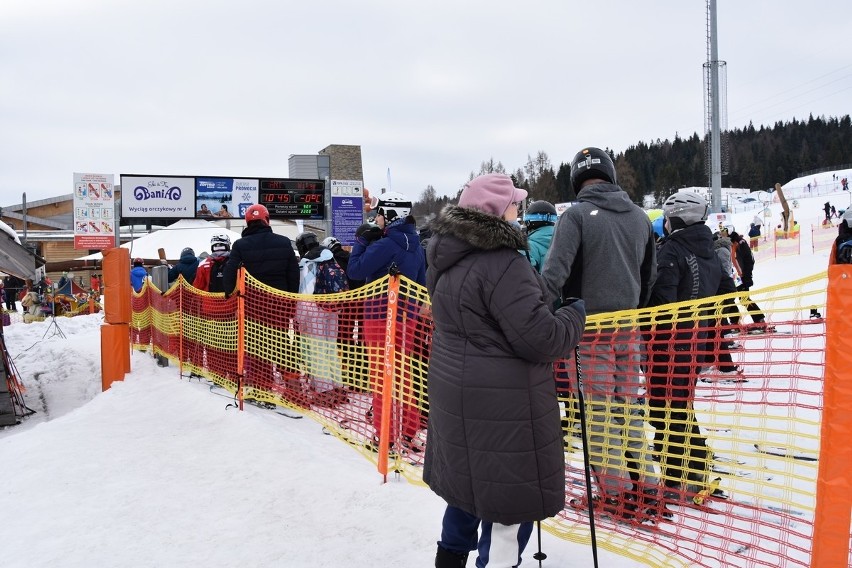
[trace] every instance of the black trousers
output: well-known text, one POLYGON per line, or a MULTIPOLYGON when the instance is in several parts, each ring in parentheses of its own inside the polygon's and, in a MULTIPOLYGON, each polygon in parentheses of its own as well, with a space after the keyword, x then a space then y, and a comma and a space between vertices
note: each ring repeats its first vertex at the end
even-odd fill
MULTIPOLYGON (((757 304, 747 295, 742 298, 741 302, 743 306, 751 315, 754 323, 761 323, 765 320, 765 316, 757 304)), ((737 311, 736 316, 729 317, 731 324, 736 325, 739 323, 739 311, 737 311)), ((750 287, 745 284, 740 284, 737 288, 738 291, 749 291, 750 287)))
POLYGON ((685 351, 652 352, 648 378, 649 382, 648 400, 649 404, 649 423, 656 429, 654 446, 661 468, 661 478, 666 486, 672 487, 692 483, 702 485, 706 484, 711 455, 706 445, 706 438, 701 434, 692 405, 694 397, 695 383, 700 365, 695 356, 685 351))

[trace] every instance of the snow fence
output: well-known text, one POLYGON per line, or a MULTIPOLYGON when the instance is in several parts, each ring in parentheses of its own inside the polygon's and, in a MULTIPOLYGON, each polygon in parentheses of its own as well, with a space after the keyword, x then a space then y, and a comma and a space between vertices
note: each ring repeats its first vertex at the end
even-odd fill
MULTIPOLYGON (((580 352, 589 451, 595 492, 620 491, 623 498, 611 506, 593 506, 598 545, 653 566, 819 567, 848 565, 852 490, 847 449, 852 444, 849 334, 844 332, 852 312, 849 267, 833 267, 830 281, 825 273, 770 288, 745 293, 589 317, 580 352), (630 486, 661 491, 668 487, 668 512, 652 524, 636 512, 630 486), (752 329, 751 322, 758 309, 767 317, 768 330, 752 329), (843 298, 827 308, 827 297, 843 298), (828 370, 827 355, 839 362, 828 370), (741 325, 730 323, 735 310, 741 325)), ((389 276, 353 291, 325 296, 302 296, 271 289, 247 274, 240 274, 239 294, 227 298, 197 290, 182 280, 163 293, 149 284, 132 297, 132 347, 169 358, 185 374, 198 374, 211 381, 211 390, 244 402, 307 415, 376 464, 380 475, 395 473, 420 484, 428 412, 427 375, 432 329, 427 290, 403 277, 389 276)), ((576 401, 576 360, 570 355, 553 365, 565 433, 565 510, 542 525, 553 534, 575 542, 590 542, 580 419, 576 401)))

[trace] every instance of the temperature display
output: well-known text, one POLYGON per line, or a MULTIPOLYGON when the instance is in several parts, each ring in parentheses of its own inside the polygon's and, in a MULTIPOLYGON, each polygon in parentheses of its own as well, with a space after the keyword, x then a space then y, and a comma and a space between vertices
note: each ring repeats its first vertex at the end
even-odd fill
POLYGON ((325 211, 325 182, 320 180, 286 179, 260 179, 259 184, 259 202, 268 208, 271 217, 323 219, 325 211))

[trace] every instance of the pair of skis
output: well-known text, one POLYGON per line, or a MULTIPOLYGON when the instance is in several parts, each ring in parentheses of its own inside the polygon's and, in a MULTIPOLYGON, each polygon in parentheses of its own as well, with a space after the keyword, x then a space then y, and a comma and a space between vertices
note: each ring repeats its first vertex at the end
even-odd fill
MULTIPOLYGON (((299 419, 303 418, 303 415, 271 403, 260 401, 253 399, 244 399, 244 401, 257 407, 267 410, 272 410, 277 414, 293 419, 299 419)), ((235 402, 227 406, 238 406, 236 394, 217 392, 217 388, 223 390, 225 389, 216 383, 212 383, 209 388, 210 392, 213 394, 234 400, 235 402)))

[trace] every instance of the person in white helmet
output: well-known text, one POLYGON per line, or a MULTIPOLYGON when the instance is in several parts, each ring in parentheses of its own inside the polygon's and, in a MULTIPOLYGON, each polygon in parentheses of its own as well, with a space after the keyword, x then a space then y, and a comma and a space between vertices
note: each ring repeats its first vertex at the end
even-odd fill
MULTIPOLYGON (((690 310, 705 312, 701 320, 684 319, 675 313, 668 316, 677 321, 671 323, 658 320, 648 342, 647 396, 649 407, 649 422, 655 429, 654 448, 659 461, 664 501, 691 503, 696 494, 710 487, 708 476, 713 456, 700 430, 693 407, 697 374, 708 357, 699 353, 713 353, 713 343, 718 342, 715 332, 716 303, 711 302, 690 310)), ((668 198, 663 205, 667 235, 661 242, 657 255, 658 270, 648 303, 649 307, 700 299, 735 292, 734 282, 713 249, 712 231, 705 224, 709 205, 703 197, 691 192, 677 192, 668 198)), ((663 502, 647 499, 658 506, 663 502)), ((649 490, 647 494, 660 495, 649 490)))
MULTIPOLYGON (((375 223, 365 223, 356 230, 355 242, 347 268, 347 275, 351 278, 365 281, 369 283, 382 278, 394 271, 423 286, 426 282, 425 254, 421 246, 414 219, 410 214, 412 206, 412 201, 400 193, 390 192, 379 196, 376 212, 375 223)), ((382 398, 379 393, 382 387, 384 366, 383 347, 385 340, 387 299, 383 297, 364 301, 364 338, 369 354, 369 380, 374 393, 372 418, 377 436, 380 431, 382 398)), ((423 333, 420 325, 419 308, 410 298, 404 298, 399 311, 400 320, 397 324, 397 343, 407 346, 405 356, 412 357, 418 355, 423 333)), ((426 422, 419 411, 416 400, 403 404, 400 419, 392 422, 391 440, 402 438, 400 443, 413 451, 419 451, 415 438, 426 422)), ((413 393, 422 393, 422 385, 410 385, 405 391, 413 393)), ((403 379, 407 384, 412 380, 410 372, 405 369, 403 379)))
POLYGON ((225 265, 230 255, 231 245, 231 241, 229 236, 225 234, 216 234, 211 238, 210 245, 211 254, 200 263, 197 269, 193 284, 194 288, 210 292, 224 292, 224 282, 223 278, 225 265))
POLYGON ((379 196, 374 225, 364 223, 356 232, 355 243, 347 266, 348 275, 352 278, 369 282, 379 279, 386 275, 391 264, 396 264, 400 273, 425 286, 425 255, 420 244, 414 219, 410 214, 412 206, 411 200, 400 193, 388 192, 379 196))

